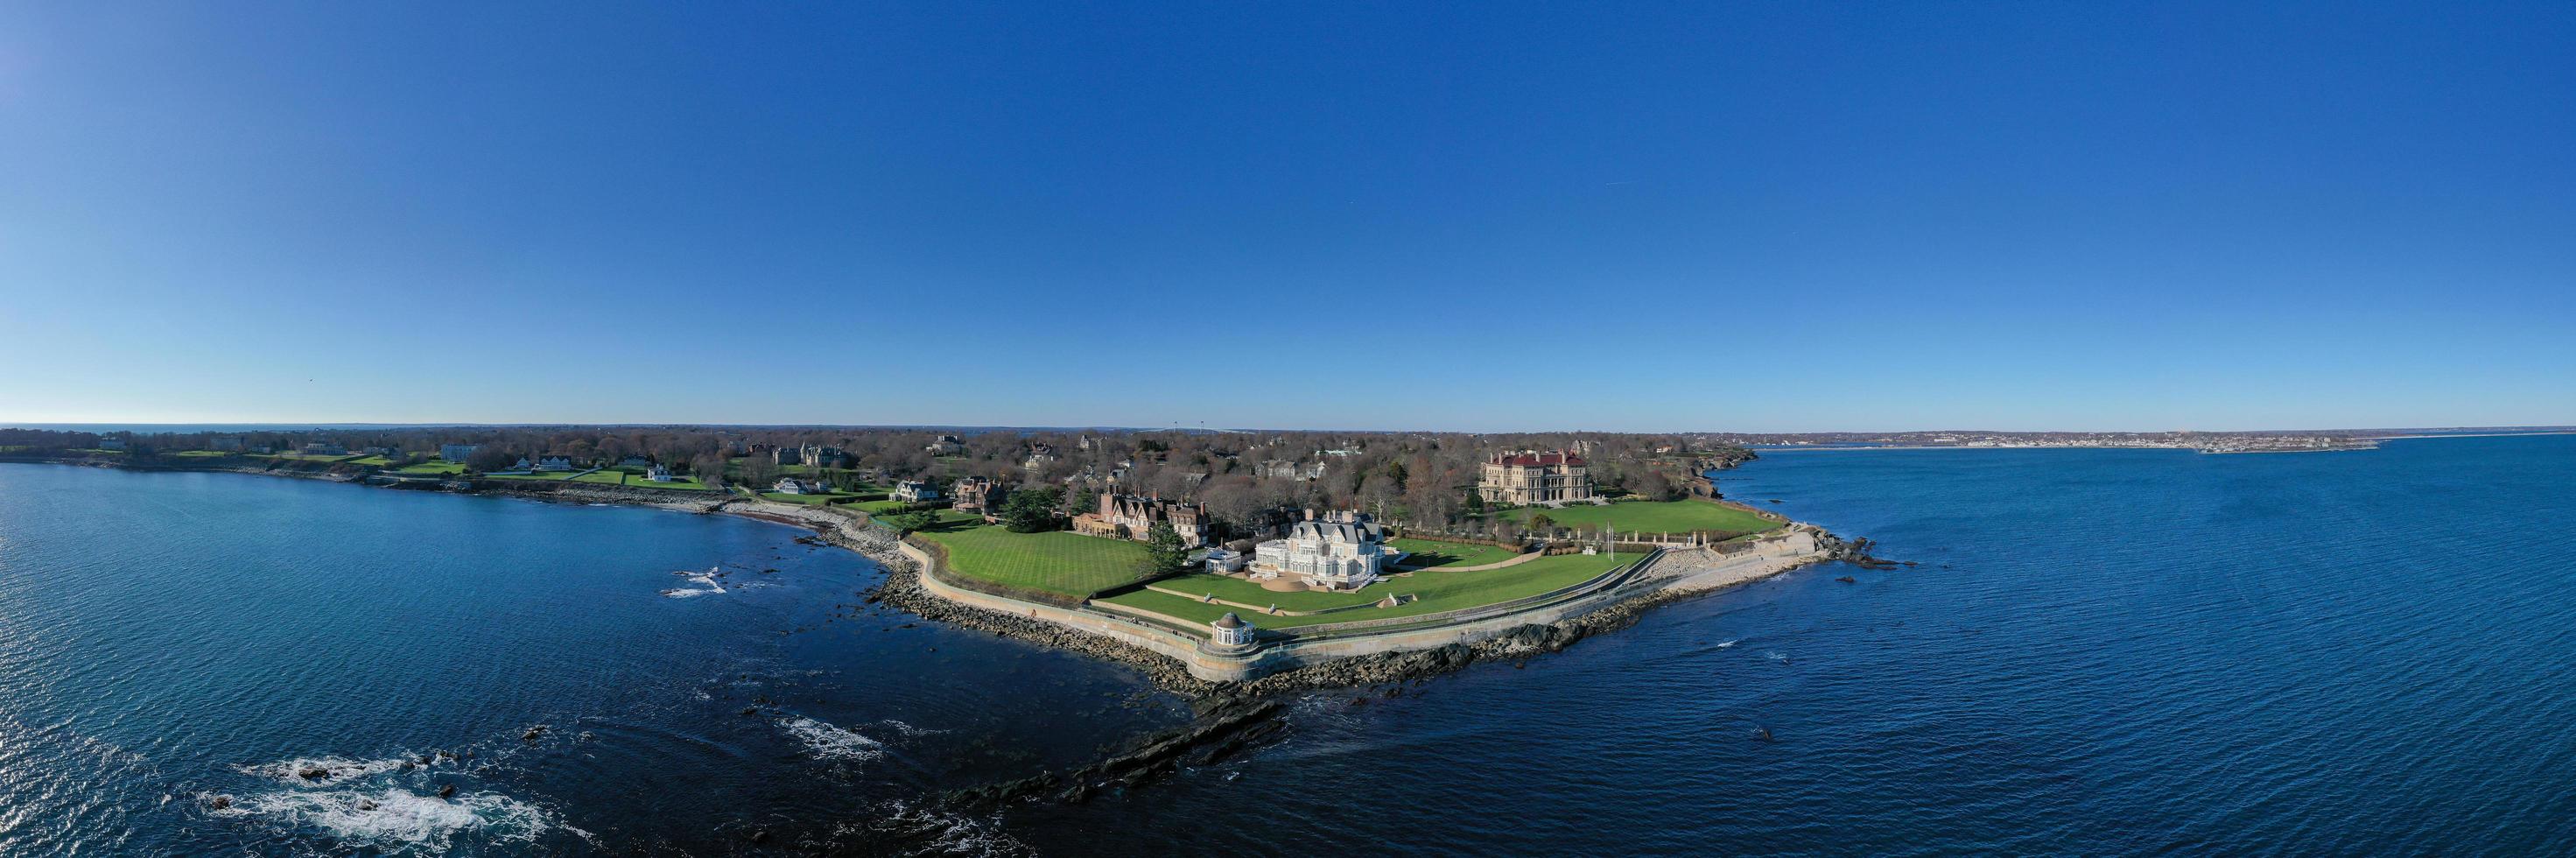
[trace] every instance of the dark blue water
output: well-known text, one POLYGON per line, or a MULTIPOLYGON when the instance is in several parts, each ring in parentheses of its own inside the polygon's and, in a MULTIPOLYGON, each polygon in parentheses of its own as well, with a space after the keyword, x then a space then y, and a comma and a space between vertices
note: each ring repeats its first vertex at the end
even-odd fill
POLYGON ((911 617, 846 610, 879 570, 848 552, 795 545, 796 530, 752 521, 629 508, 560 506, 228 474, 131 473, 59 466, 0 464, 0 854, 725 854, 767 830, 774 845, 910 850, 1011 848, 1007 834, 927 812, 918 798, 931 789, 1081 762, 1101 746, 1187 715, 1119 668, 952 629, 902 626, 911 617), (404 770, 400 763, 444 749, 472 757, 404 770), (727 569, 714 588, 671 573, 727 569), (318 764, 338 773, 316 782, 295 772, 318 764))
POLYGON ((1016 813, 1013 829, 1037 844, 1079 844, 1083 832, 1139 833, 1149 854, 1200 846, 1288 854, 1386 846, 1421 854, 2263 854, 2568 854, 2576 840, 2576 508, 2576 437, 2402 440, 2370 453, 2211 456, 2167 450, 1782 450, 1722 477, 1728 494, 1884 543, 1881 554, 1923 563, 1901 570, 1817 569, 1657 612, 1635 628, 1514 669, 1496 664, 1354 708, 1342 697, 1304 704, 1298 737, 1247 765, 1071 812, 1016 813))
POLYGON ((1353 706, 1354 693, 1311 694, 1294 706, 1292 737, 1255 755, 1122 797, 964 818, 926 812, 923 793, 1061 762, 1182 715, 1120 669, 886 616, 833 617, 875 570, 768 525, 628 509, 566 508, 225 475, 171 475, 0 465, 0 853, 403 851, 715 854, 744 851, 750 830, 784 831, 790 845, 852 851, 1310 854, 1398 849, 1417 854, 2564 853, 2576 847, 2576 735, 2576 598, 2576 437, 2401 440, 2371 453, 2223 456, 2148 450, 1782 450, 1722 477, 1728 494, 1880 543, 1909 570, 1817 569, 1657 611, 1636 627, 1515 668, 1492 663, 1353 706), (379 762, 444 747, 477 751, 469 764, 300 784, 277 764, 327 757, 379 762), (674 568, 735 567, 724 594, 669 599, 674 568), (446 782, 474 800, 471 821, 409 803, 446 782), (206 794, 239 796, 253 811, 207 811, 206 794), (783 702, 781 714, 737 715, 761 694, 783 702))

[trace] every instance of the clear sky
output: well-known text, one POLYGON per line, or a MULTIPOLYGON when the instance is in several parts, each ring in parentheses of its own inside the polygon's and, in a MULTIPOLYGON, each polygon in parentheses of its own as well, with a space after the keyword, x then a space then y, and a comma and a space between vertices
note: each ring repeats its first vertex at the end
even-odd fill
POLYGON ((1452 4, 100 3, 0 0, 0 422, 662 422, 1676 430, 2297 428, 2576 423, 2576 4, 2557 3, 1452 4))

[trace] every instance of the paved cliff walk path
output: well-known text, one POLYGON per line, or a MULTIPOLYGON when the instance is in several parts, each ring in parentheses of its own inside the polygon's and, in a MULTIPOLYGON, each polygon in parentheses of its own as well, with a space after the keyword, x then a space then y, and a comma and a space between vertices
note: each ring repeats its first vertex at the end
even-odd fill
POLYGON ((1520 554, 1503 561, 1472 566, 1457 567, 1415 566, 1399 563, 1396 568, 1401 574, 1417 571, 1462 572, 1481 571, 1505 568, 1532 561, 1544 555, 1540 552, 1533 551, 1520 554))

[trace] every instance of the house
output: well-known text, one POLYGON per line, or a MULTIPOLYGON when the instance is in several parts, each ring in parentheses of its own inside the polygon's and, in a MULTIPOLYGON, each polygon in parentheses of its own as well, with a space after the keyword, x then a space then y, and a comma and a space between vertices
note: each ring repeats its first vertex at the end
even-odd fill
POLYGON ((674 476, 668 468, 657 463, 647 468, 645 476, 648 481, 665 483, 674 481, 674 476))
POLYGON ((785 466, 802 464, 802 449, 797 447, 782 446, 773 447, 769 452, 769 456, 773 464, 785 466))
POLYGON ((774 493, 793 495, 820 495, 829 492, 819 481, 806 480, 793 477, 779 479, 773 488, 774 493))
POLYGON ((795 451, 795 461, 781 464, 801 464, 809 466, 838 468, 846 465, 847 457, 840 448, 808 443, 795 451))
POLYGON ((1520 505, 1530 505, 1592 500, 1594 495, 1585 460, 1575 453, 1562 450, 1526 451, 1498 453, 1488 458, 1482 467, 1478 489, 1480 496, 1487 502, 1520 505))
POLYGON ((1382 528, 1364 513, 1338 512, 1293 523, 1286 537, 1260 543, 1248 568, 1255 578, 1291 578, 1312 587, 1339 590, 1357 589, 1377 580, 1386 556, 1382 528))
POLYGON ((513 470, 522 471, 530 471, 534 469, 534 465, 528 457, 522 456, 513 464, 513 470))
POLYGON ((1169 523, 1187 547, 1199 547, 1211 540, 1212 520, 1204 505, 1162 500, 1158 497, 1102 493, 1099 510, 1075 516, 1072 523, 1075 532, 1096 536, 1146 541, 1154 524, 1169 523))
POLYGON ((100 438, 97 449, 113 451, 123 451, 127 449, 127 443, 125 439, 117 438, 100 438))
POLYGON ((1008 491, 988 478, 970 477, 956 482, 952 487, 952 494, 955 499, 953 508, 962 511, 984 512, 989 515, 998 509, 1008 491))
POLYGON ((238 452, 244 449, 246 441, 240 436, 218 436, 209 438, 207 449, 222 452, 238 452))
POLYGON ((1320 460, 1307 465, 1302 465, 1292 460, 1271 459, 1259 463, 1255 468, 1255 475, 1261 478, 1283 478, 1301 481, 1311 481, 1321 479, 1327 471, 1327 463, 1320 460))
POLYGON ((383 446, 369 446, 363 448, 361 452, 374 456, 392 459, 401 457, 402 453, 398 448, 383 446))
POLYGON ((964 448, 961 437, 951 434, 938 435, 935 441, 925 447, 925 451, 940 455, 948 455, 962 452, 964 448))
POLYGON ((569 471, 575 468, 575 460, 567 455, 547 455, 539 458, 536 464, 535 470, 544 471, 569 471))
POLYGON ((300 448, 300 452, 305 455, 322 456, 344 456, 349 454, 346 447, 337 443, 322 441, 307 442, 300 448))
POLYGON ((1222 548, 1215 548, 1209 550, 1202 559, 1207 572, 1218 574, 1237 573, 1243 571, 1250 558, 1242 553, 1222 548))
POLYGON ((1058 460, 1056 449, 1048 444, 1039 443, 1031 445, 1029 454, 1022 463, 1023 468, 1030 470, 1038 470, 1053 462, 1058 460))
POLYGON ((941 499, 941 494, 928 481, 906 480, 898 483, 891 494, 893 499, 905 503, 922 503, 941 499))
POLYGON ((481 448, 478 444, 444 444, 439 449, 439 458, 451 463, 463 463, 481 448))

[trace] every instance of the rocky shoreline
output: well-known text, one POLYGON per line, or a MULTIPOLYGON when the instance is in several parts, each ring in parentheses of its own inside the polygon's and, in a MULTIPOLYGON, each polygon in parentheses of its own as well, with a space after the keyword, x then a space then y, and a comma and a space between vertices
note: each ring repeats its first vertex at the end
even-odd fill
MULTIPOLYGON (((885 567, 886 575, 862 597, 865 604, 881 604, 930 620, 1126 664, 1160 688, 1190 699, 1197 716, 1190 724, 1141 737, 1128 750, 1083 767, 948 793, 950 803, 984 808, 1027 799, 1080 802, 1102 791, 1136 788, 1175 771, 1181 766, 1214 764, 1283 734, 1285 697, 1315 691, 1357 691, 1349 705, 1404 694, 1404 687, 1487 660, 1508 660, 1521 667, 1532 657, 1562 651, 1587 637, 1628 628, 1654 607, 1727 589, 1655 590, 1584 615, 1546 624, 1527 624, 1490 639, 1426 649, 1344 658, 1297 667, 1244 682, 1213 682, 1193 676, 1179 660, 1133 645, 1038 620, 965 605, 930 593, 919 584, 920 571, 893 532, 857 517, 798 506, 761 502, 729 494, 709 498, 679 497, 672 492, 585 484, 553 483, 523 487, 479 486, 469 493, 541 501, 631 505, 702 514, 732 515, 806 529, 818 540, 859 554, 885 567)), ((1823 533, 1825 559, 1884 569, 1898 564, 1868 556, 1869 540, 1844 541, 1823 533)), ((329 480, 327 474, 208 468, 236 472, 329 480)))

